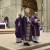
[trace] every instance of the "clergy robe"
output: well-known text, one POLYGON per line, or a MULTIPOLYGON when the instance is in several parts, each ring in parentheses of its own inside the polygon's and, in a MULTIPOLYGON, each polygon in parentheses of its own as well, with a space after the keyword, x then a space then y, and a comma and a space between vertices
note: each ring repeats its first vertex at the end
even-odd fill
POLYGON ((31 16, 31 24, 32 22, 31 28, 32 36, 40 36, 40 32, 39 28, 38 17, 37 16, 33 16, 32 18, 31 16))
POLYGON ((23 19, 23 28, 24 38, 26 41, 30 41, 32 37, 31 38, 32 33, 31 35, 31 28, 30 30, 31 26, 31 23, 27 21, 27 17, 24 16, 23 19), (28 27, 29 27, 29 28, 28 29, 28 27))
POLYGON ((16 19, 15 24, 15 34, 17 38, 22 38, 23 34, 22 23, 22 18, 20 17, 16 19))

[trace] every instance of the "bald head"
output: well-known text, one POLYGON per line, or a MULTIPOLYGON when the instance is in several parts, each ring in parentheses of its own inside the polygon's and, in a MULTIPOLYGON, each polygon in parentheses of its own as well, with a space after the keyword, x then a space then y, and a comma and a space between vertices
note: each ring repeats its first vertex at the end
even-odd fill
POLYGON ((39 14, 36 12, 33 14, 36 16, 39 14))

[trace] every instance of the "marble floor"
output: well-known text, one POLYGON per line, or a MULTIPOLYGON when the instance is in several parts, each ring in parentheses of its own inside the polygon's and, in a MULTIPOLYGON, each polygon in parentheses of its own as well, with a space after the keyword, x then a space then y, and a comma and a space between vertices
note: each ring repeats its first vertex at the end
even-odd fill
MULTIPOLYGON (((27 49, 28 50, 28 48, 33 48, 29 50, 34 50, 34 49, 37 49, 37 50, 40 49, 40 50, 43 49, 41 48, 42 49, 38 48, 37 46, 42 45, 42 44, 47 44, 47 42, 49 47, 45 49, 47 49, 50 48, 50 32, 41 32, 41 35, 39 39, 39 43, 37 44, 32 42, 29 42, 30 43, 30 46, 23 46, 23 42, 22 43, 16 43, 16 37, 15 37, 15 33, 12 34, 12 33, 11 34, 0 34, 0 46, 7 48, 7 49, 10 49, 10 50, 24 50, 27 49), (34 47, 37 47, 37 48, 34 48, 34 47), (38 48, 38 49, 37 48, 38 48)), ((44 46, 45 48, 48 45, 44 46)), ((42 46, 43 47, 43 46, 42 46)))

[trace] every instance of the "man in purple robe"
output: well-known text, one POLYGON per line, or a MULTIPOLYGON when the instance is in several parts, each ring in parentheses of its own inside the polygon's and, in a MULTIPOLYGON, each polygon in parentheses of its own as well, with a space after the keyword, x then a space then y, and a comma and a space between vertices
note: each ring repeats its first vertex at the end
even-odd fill
POLYGON ((24 16, 23 19, 23 24, 24 22, 23 26, 23 30, 24 36, 23 42, 24 40, 24 45, 29 46, 30 45, 29 42, 29 40, 30 42, 32 37, 31 36, 31 24, 30 20, 28 16, 24 16))
POLYGON ((34 43, 38 43, 39 38, 40 34, 39 25, 38 21, 37 12, 35 12, 34 16, 31 17, 31 21, 32 25, 31 27, 32 35, 32 39, 34 43))
POLYGON ((23 37, 23 26, 22 28, 23 24, 22 26, 23 21, 21 20, 23 20, 21 16, 21 14, 18 15, 20 16, 16 19, 15 24, 15 29, 16 41, 17 43, 21 43, 23 41, 21 41, 23 37))

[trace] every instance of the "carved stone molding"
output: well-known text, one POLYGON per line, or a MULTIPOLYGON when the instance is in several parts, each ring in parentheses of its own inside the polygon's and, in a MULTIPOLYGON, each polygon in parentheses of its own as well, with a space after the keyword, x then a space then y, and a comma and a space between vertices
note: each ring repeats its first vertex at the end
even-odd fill
POLYGON ((30 10, 30 13, 31 15, 35 13, 34 12, 38 10, 37 3, 37 1, 35 0, 22 0, 22 7, 27 8, 27 6, 30 10))

